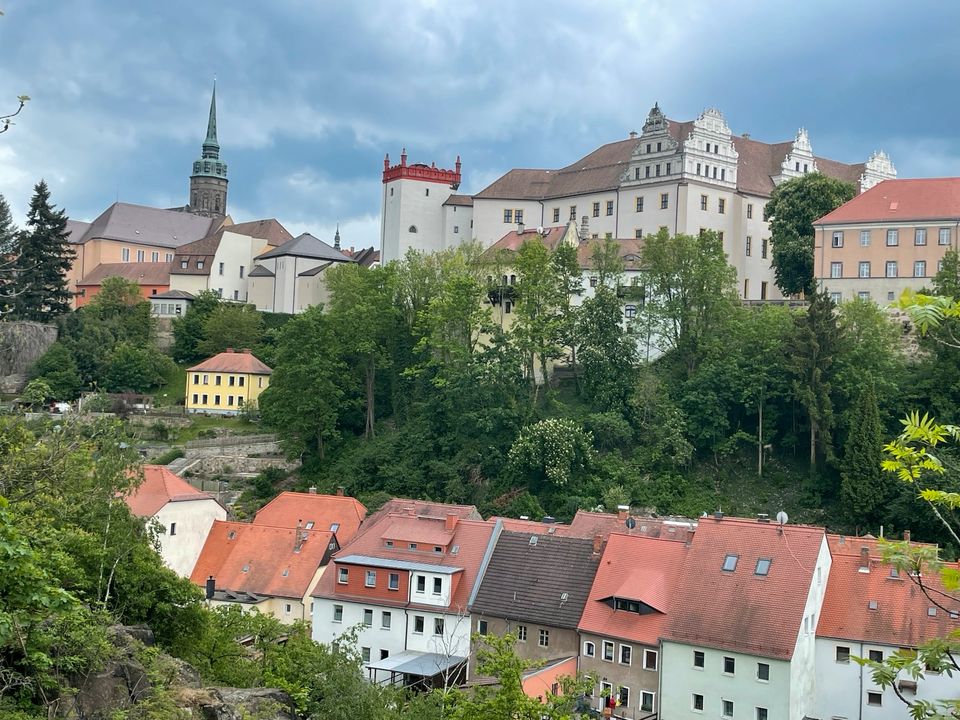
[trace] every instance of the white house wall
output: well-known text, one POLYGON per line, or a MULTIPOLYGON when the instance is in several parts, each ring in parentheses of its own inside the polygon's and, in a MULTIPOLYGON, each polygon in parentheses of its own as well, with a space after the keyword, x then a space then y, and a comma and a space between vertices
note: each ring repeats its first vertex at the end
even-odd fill
POLYGON ((790 703, 789 720, 801 720, 807 716, 813 716, 816 693, 816 658, 815 633, 821 610, 832 560, 826 538, 823 537, 815 568, 811 570, 811 581, 804 609, 804 620, 801 624, 791 664, 790 703))
POLYGON ((220 291, 224 299, 246 302, 248 298, 248 287, 247 276, 253 264, 251 237, 224 231, 210 268, 210 277, 209 282, 212 289, 220 291), (239 276, 243 267, 243 277, 239 276))
POLYGON ((457 205, 446 205, 442 207, 443 223, 443 232, 442 249, 449 249, 470 241, 474 238, 473 229, 473 208, 469 206, 457 205))
POLYGON ((391 656, 405 650, 407 617, 404 608, 386 607, 355 602, 336 601, 325 598, 313 598, 312 636, 314 641, 328 645, 353 627, 358 629, 357 644, 358 653, 362 647, 370 647, 370 658, 374 663, 380 659, 382 650, 386 650, 391 656), (373 611, 373 623, 371 627, 363 627, 363 617, 365 608, 373 611), (343 609, 343 621, 338 623, 333 621, 335 605, 341 605, 343 609), (382 612, 391 612, 391 629, 382 628, 382 612))
POLYGON ((153 516, 164 528, 164 532, 160 537, 160 553, 166 565, 183 577, 190 577, 214 520, 226 520, 226 510, 213 499, 206 498, 196 500, 169 502, 153 516), (175 534, 171 534, 171 529, 175 523, 175 534))

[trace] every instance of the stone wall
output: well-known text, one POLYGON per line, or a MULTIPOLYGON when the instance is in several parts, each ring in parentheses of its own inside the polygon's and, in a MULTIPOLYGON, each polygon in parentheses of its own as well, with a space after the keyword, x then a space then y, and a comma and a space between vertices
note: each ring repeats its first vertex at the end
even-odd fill
POLYGON ((241 475, 255 475, 267 468, 278 468, 286 470, 291 470, 297 468, 299 463, 288 461, 283 456, 269 457, 211 456, 204 456, 196 459, 185 466, 183 471, 198 476, 228 475, 232 476, 241 475))
POLYGON ((155 318, 155 324, 154 341, 159 350, 166 351, 172 347, 174 340, 172 318, 155 318))
POLYGON ((27 381, 27 373, 33 364, 57 339, 58 331, 56 326, 26 321, 13 321, 9 322, 0 322, 0 393, 9 394, 20 393, 27 381))

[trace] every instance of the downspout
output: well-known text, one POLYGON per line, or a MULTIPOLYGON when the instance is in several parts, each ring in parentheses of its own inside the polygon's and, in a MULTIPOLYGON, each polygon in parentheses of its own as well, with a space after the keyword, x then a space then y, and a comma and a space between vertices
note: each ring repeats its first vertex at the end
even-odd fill
MULTIPOLYGON (((858 714, 858 720, 863 720, 863 704, 864 700, 863 695, 863 665, 860 665, 859 674, 859 691, 858 714)), ((863 657, 863 644, 861 641, 860 646, 860 653, 859 657, 863 657)))
POLYGON ((615 227, 614 238, 617 239, 620 237, 619 232, 619 209, 620 189, 619 185, 616 189, 615 212, 615 227))
POLYGON ((679 234, 678 222, 679 216, 679 194, 680 184, 679 180, 676 187, 677 191, 675 206, 675 216, 674 231, 674 235, 679 234))
POLYGON ((294 261, 293 288, 291 314, 296 314, 296 303, 295 301, 298 278, 297 269, 297 262, 299 258, 295 255, 294 261))

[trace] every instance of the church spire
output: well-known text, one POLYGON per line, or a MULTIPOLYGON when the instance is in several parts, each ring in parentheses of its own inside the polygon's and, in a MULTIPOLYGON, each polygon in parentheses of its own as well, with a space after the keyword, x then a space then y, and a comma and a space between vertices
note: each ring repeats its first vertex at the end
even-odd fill
POLYGON ((206 136, 203 146, 203 151, 202 155, 204 158, 219 159, 219 149, 220 149, 217 137, 216 96, 216 82, 214 79, 206 136))
POLYGON ((334 248, 339 251, 341 248, 341 244, 340 246, 341 240, 339 230, 339 221, 337 224, 336 231, 334 241, 334 248))

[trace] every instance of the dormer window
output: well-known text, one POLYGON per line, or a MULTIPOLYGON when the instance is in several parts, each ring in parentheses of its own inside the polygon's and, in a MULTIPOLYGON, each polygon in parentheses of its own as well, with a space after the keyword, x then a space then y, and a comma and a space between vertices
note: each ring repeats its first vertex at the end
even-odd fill
POLYGON ((338 573, 338 584, 348 584, 349 572, 348 568, 339 568, 338 573))
POLYGON ((737 566, 738 560, 738 556, 733 554, 727 554, 723 562, 722 570, 726 572, 731 572, 735 571, 737 566))
POLYGON ((435 554, 436 553, 442 553, 443 549, 441 546, 434 546, 433 550, 435 554))
POLYGON ((442 579, 436 576, 433 580, 433 595, 440 595, 442 592, 442 579))
POLYGON ((203 269, 204 265, 204 261, 200 260, 198 260, 196 264, 198 270, 199 269, 203 269))
POLYGON ((410 551, 411 550, 417 550, 418 546, 417 543, 409 543, 408 547, 410 551))
POLYGON ((395 543, 391 540, 386 540, 385 543, 385 547, 389 548, 393 548, 395 543))

